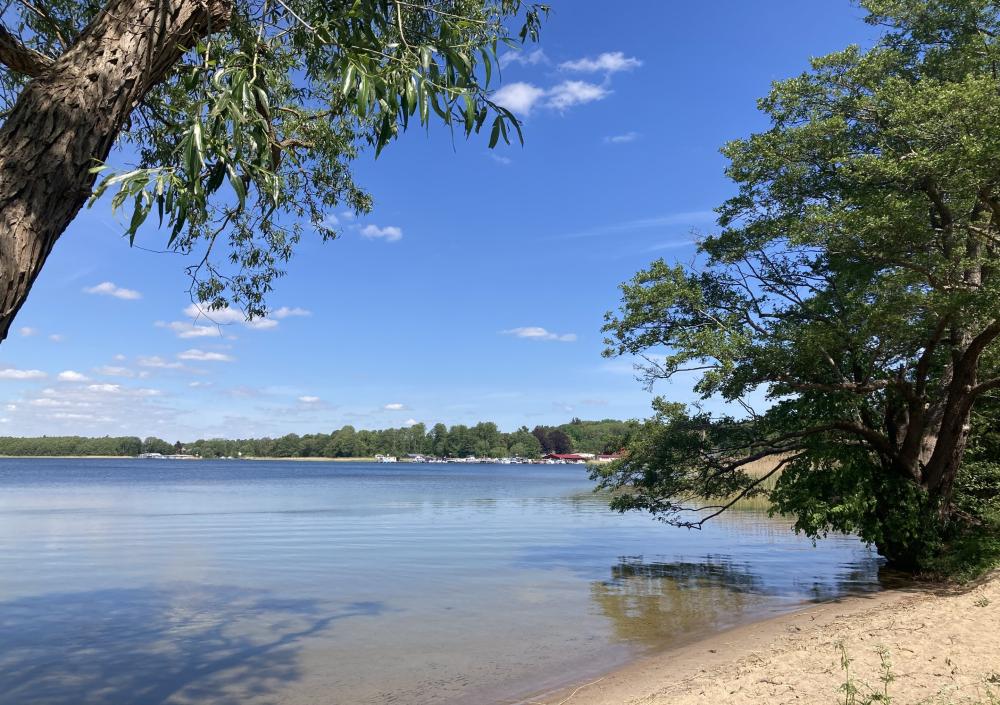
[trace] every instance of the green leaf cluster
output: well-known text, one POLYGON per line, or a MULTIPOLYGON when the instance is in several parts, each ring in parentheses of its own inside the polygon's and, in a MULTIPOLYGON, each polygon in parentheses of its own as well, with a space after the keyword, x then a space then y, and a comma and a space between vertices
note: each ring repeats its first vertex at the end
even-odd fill
MULTIPOLYGON (((129 242, 137 243, 149 218, 168 231, 166 249, 191 255, 192 294, 211 308, 232 305, 254 317, 266 314, 266 298, 302 236, 314 233, 325 239, 338 237, 334 209, 363 213, 370 211, 372 198, 354 182, 350 163, 369 148, 377 155, 412 123, 428 128, 436 122, 467 136, 488 128, 490 146, 523 139, 518 118, 491 99, 499 68, 497 51, 502 47, 535 40, 548 7, 515 0, 233 0, 230 22, 199 41, 134 110, 120 137, 121 154, 137 157, 133 168, 118 170, 96 163, 93 202, 110 192, 112 208, 125 214, 129 242)), ((47 0, 8 7, 0 17, 32 49, 57 57, 81 34, 100 8, 79 0, 47 0)), ((23 84, 24 78, 0 67, 0 111, 9 111, 23 84)))
POLYGON ((882 38, 867 52, 854 47, 812 60, 810 71, 777 83, 759 105, 772 127, 723 147, 736 194, 718 209, 718 231, 700 242, 698 260, 689 266, 657 261, 622 286, 621 308, 605 316, 606 356, 635 356, 647 386, 681 374, 692 376, 703 400, 722 400, 741 412, 728 417, 658 401, 656 416, 632 442, 629 457, 599 476, 602 485, 617 490, 616 508, 649 510, 672 524, 697 527, 741 497, 766 491, 779 511, 794 515, 796 528, 816 538, 830 531, 856 532, 900 567, 921 568, 967 521, 957 509, 958 472, 973 436, 971 417, 1000 381, 1000 51, 1000 7, 983 0, 864 0, 869 22, 884 27, 882 38), (765 460, 777 487, 768 491, 750 466, 765 460), (768 400, 755 408, 750 400, 763 396, 768 400))

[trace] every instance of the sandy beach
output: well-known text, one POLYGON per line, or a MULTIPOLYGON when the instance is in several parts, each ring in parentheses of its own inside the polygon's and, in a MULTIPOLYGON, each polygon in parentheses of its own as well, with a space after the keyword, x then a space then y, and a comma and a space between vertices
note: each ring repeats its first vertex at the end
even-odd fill
POLYGON ((882 651, 886 652, 895 680, 888 686, 892 702, 909 705, 991 703, 1000 702, 1000 572, 989 579, 967 588, 917 587, 890 591, 813 606, 794 613, 727 631, 698 642, 637 661, 600 679, 523 701, 525 705, 663 705, 788 703, 826 705, 843 701, 845 674, 841 664, 841 644, 850 659, 851 678, 861 698, 881 688, 882 651))

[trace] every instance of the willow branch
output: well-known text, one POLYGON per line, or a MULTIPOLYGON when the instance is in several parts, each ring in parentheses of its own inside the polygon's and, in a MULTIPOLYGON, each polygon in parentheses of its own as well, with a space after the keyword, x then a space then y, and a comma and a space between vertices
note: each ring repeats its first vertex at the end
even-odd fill
POLYGON ((54 62, 52 58, 26 46, 4 26, 0 23, 0 63, 16 73, 30 77, 37 77, 50 68, 54 62))

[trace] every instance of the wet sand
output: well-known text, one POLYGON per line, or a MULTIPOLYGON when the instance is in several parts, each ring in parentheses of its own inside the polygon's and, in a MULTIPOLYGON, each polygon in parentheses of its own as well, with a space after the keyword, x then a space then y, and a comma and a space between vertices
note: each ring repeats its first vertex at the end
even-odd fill
POLYGON ((787 703, 825 705, 843 700, 844 671, 841 664, 841 644, 849 657, 851 677, 861 696, 882 688, 880 650, 886 650, 895 680, 888 687, 894 702, 940 704, 991 703, 991 696, 1000 698, 1000 572, 972 587, 915 586, 821 604, 755 624, 738 627, 685 646, 645 658, 598 679, 521 701, 525 705, 664 705, 787 703))

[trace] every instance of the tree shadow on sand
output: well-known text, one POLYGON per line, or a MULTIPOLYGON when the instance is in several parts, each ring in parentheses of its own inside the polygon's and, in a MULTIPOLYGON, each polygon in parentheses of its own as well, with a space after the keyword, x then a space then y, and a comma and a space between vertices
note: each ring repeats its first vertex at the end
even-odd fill
POLYGON ((59 593, 0 602, 0 700, 6 705, 148 705, 195 702, 217 705, 241 705, 248 702, 277 703, 282 687, 300 678, 298 659, 303 641, 332 627, 337 620, 378 615, 385 607, 379 602, 356 602, 337 606, 310 599, 278 599, 265 592, 231 588, 181 585, 162 589, 118 589, 59 593))

